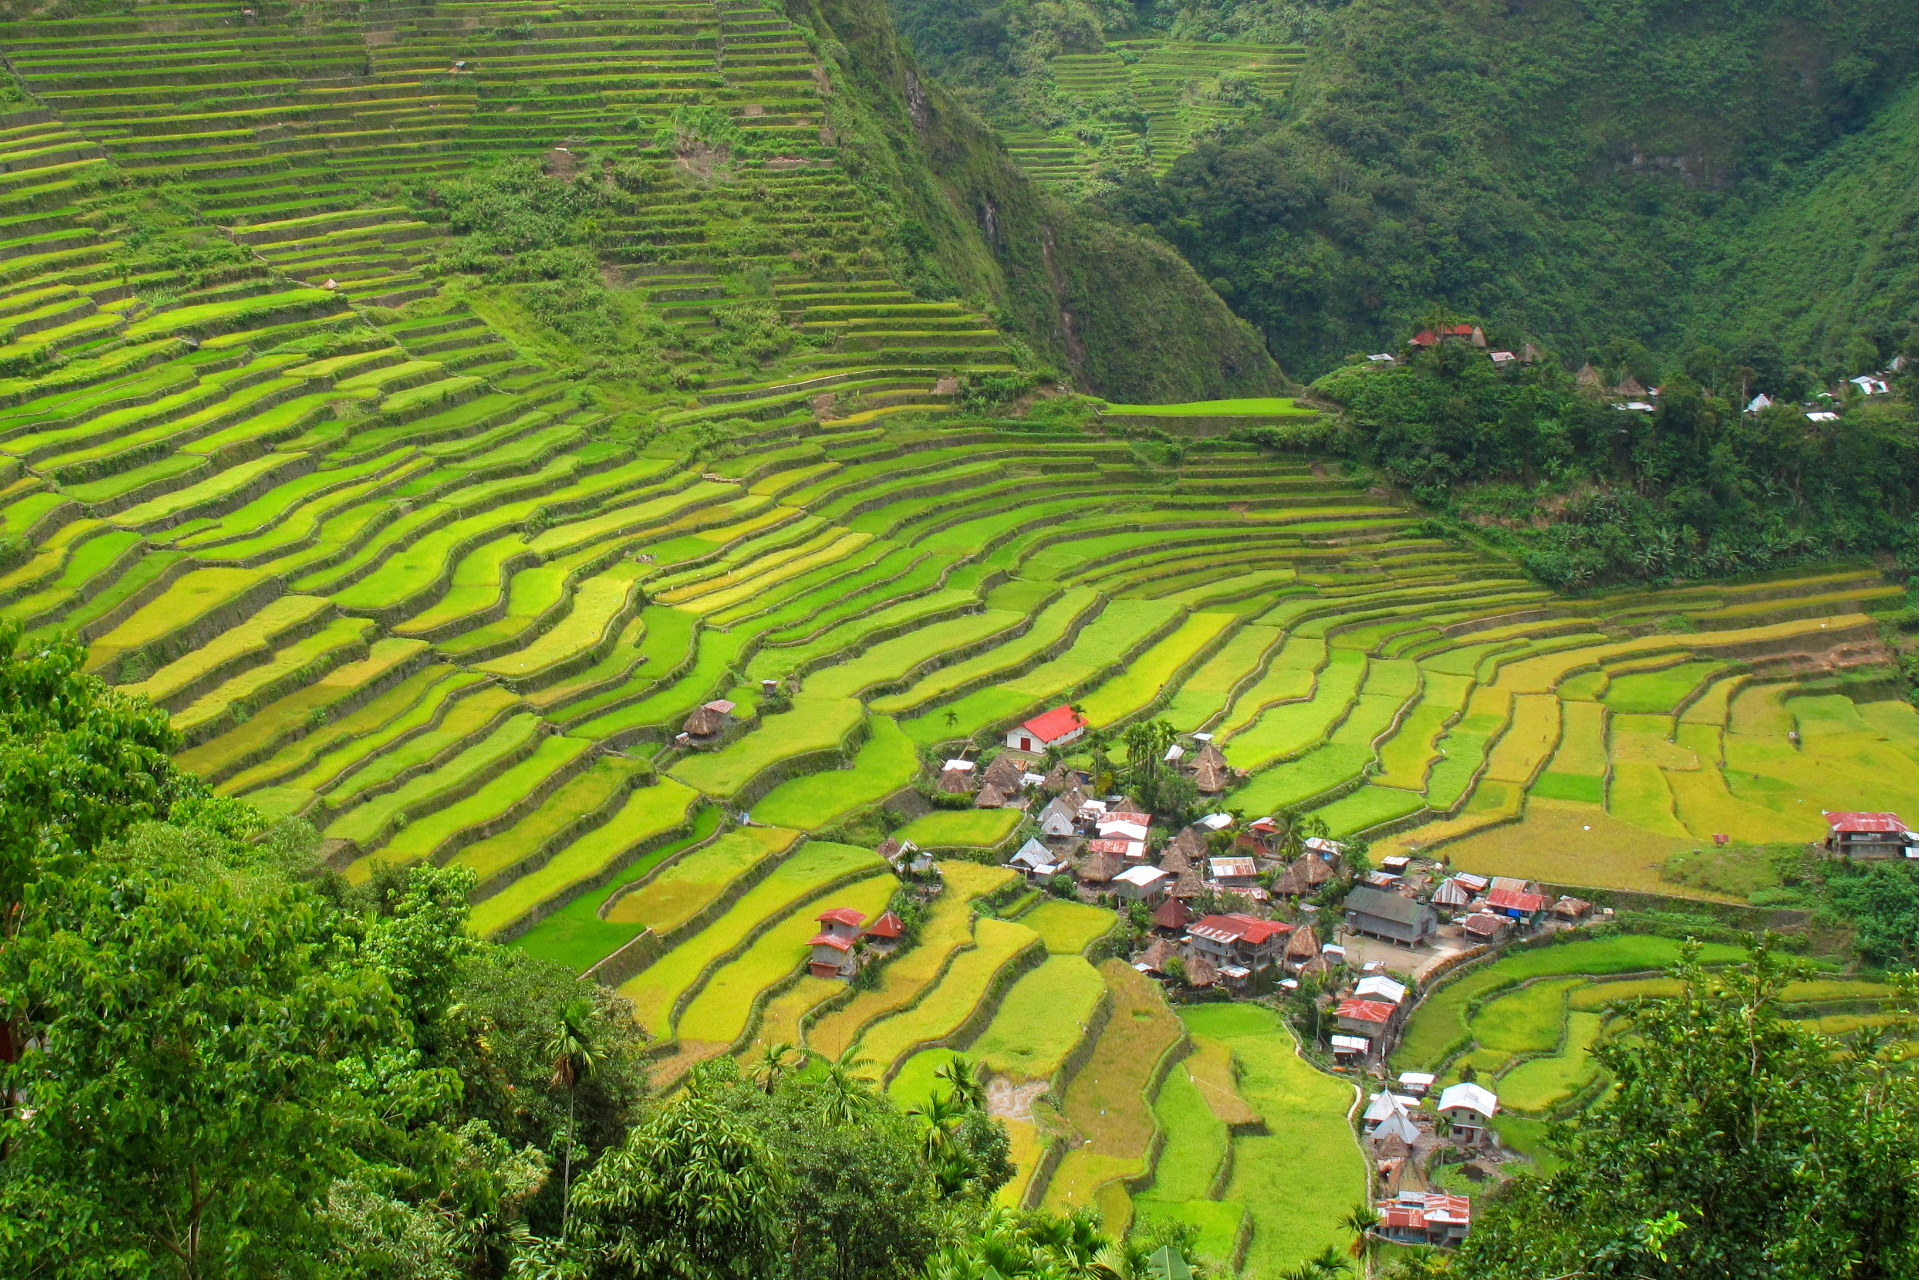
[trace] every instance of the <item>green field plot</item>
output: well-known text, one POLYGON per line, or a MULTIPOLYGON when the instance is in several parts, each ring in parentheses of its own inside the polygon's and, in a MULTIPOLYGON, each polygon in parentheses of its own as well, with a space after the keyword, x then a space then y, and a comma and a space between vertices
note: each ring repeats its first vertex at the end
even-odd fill
POLYGON ((1016 810, 1015 809, 935 810, 911 821, 896 834, 903 839, 910 840, 923 849, 934 850, 949 848, 990 848, 1002 843, 1018 826, 1022 815, 1016 810))
POLYGON ((1187 666, 1237 620, 1237 615, 1220 613, 1199 613, 1189 616, 1180 627, 1129 664, 1124 671, 1081 700, 1081 707, 1090 724, 1114 725, 1138 713, 1158 699, 1183 667, 1187 666))
POLYGON ((1121 416, 1165 416, 1172 417, 1195 416, 1264 416, 1298 414, 1311 414, 1316 411, 1299 408, 1292 400, 1284 398, 1245 398, 1236 399, 1187 402, 1157 405, 1123 404, 1106 404, 1101 412, 1121 416))
POLYGON ((1470 1032, 1479 1046, 1510 1054, 1544 1053, 1556 1047, 1560 1041, 1565 1018, 1565 1004, 1568 991, 1585 980, 1577 977, 1538 981, 1488 1000, 1471 1019, 1470 1032))
POLYGON ((1020 979, 1007 991, 990 1023, 967 1051, 992 1071, 1021 1080, 1050 1080, 1089 1029, 1096 1007, 1109 996, 1097 970, 1078 955, 1053 955, 1020 979))
MULTIPOLYGON (((830 1058, 838 1058, 868 1024, 908 1008, 938 979, 944 968, 959 950, 974 945, 973 903, 982 896, 1004 890, 1018 875, 1010 869, 956 861, 941 868, 946 891, 937 899, 921 929, 918 944, 893 958, 878 970, 878 983, 817 1020, 805 1037, 807 1046, 830 1058)), ((797 1034, 788 1041, 799 1043, 797 1034)))
MULTIPOLYGON (((737 898, 722 914, 619 988, 621 994, 633 1002, 637 1020, 658 1038, 666 1038, 673 1032, 675 1007, 729 952, 748 944, 775 921, 792 916, 800 906, 835 883, 885 865, 872 851, 828 842, 808 842, 782 860, 764 878, 737 898)), ((796 920, 795 929, 813 923, 796 920)))
MULTIPOLYGON (((1101 1202, 1100 1192, 1119 1179, 1143 1175, 1157 1122, 1147 1103, 1148 1088, 1158 1074, 1162 1057, 1184 1037, 1184 1029, 1165 1003, 1157 984, 1118 958, 1100 964, 1098 971, 1109 992, 1109 1016, 1093 1047, 1065 1092, 1062 1116, 1080 1138, 1058 1165, 1046 1187, 1047 1202, 1069 1208, 1101 1202)), ((1125 1199, 1124 1187, 1112 1186, 1106 1200, 1125 1199)), ((1124 1230, 1110 1212, 1106 1215, 1108 1230, 1124 1230)))
POLYGON ((830 908, 850 907, 872 917, 883 911, 898 881, 884 870, 853 884, 829 890, 801 904, 786 920, 767 929, 736 959, 722 965, 688 1005, 675 1027, 684 1051, 698 1047, 717 1052, 744 1036, 755 1004, 772 986, 802 971, 811 955, 805 941, 819 928, 813 917, 830 908))
POLYGON ((1253 677, 1282 634, 1277 627, 1250 625, 1240 628, 1208 659, 1189 675, 1160 714, 1183 733, 1205 728, 1224 711, 1233 692, 1243 682, 1253 677))
POLYGON ((1046 899, 1018 917, 1019 922, 1034 930, 1042 939, 1050 953, 1056 955, 1079 955, 1096 941, 1119 926, 1119 916, 1110 909, 1058 899, 1046 899))
MULTIPOLYGON (((714 834, 721 820, 720 810, 710 807, 690 813, 672 810, 676 799, 689 806, 695 797, 691 792, 663 782, 630 795, 617 818, 595 830, 594 837, 605 836, 605 844, 591 838, 578 841, 548 866, 560 868, 564 860, 575 864, 569 873, 578 879, 581 867, 591 868, 595 887, 578 894, 520 934, 513 945, 582 973, 640 935, 647 926, 638 922, 610 922, 600 916, 601 909, 628 884, 649 874, 654 868, 714 834), (623 817, 627 825, 615 825, 623 817)), ((488 899, 474 908, 475 932, 480 932, 479 918, 493 899, 488 899)), ((537 893, 543 870, 522 878, 537 893)), ((502 918, 511 908, 494 909, 493 919, 502 918)))
POLYGON ((871 717, 868 739, 855 756, 851 768, 807 775, 781 784, 753 807, 754 819, 774 825, 806 828, 826 826, 858 809, 875 804, 911 782, 919 764, 911 742, 890 717, 871 717))
MULTIPOLYGON (((900 694, 876 698, 871 705, 877 712, 907 714, 938 701, 954 690, 999 675, 1035 658, 1066 635, 1070 627, 1098 602, 1096 593, 1086 588, 1069 588, 1035 616, 1031 627, 1022 637, 932 672, 900 694)), ((944 717, 929 717, 943 726, 944 717)))
MULTIPOLYGON (((1199 1255, 1218 1264, 1232 1262, 1247 1211, 1241 1203, 1209 1199, 1232 1140, 1226 1125, 1209 1106, 1186 1062, 1174 1064, 1162 1083, 1152 1113, 1165 1138, 1154 1166, 1152 1183, 1133 1197, 1133 1210, 1139 1219, 1169 1219, 1194 1226, 1199 1255)), ((1228 1053, 1225 1044, 1195 1035, 1196 1048, 1228 1053)))
POLYGON ((1538 1115, 1552 1113, 1570 1101, 1594 1079, 1596 1068, 1589 1055, 1603 1032, 1603 1017, 1597 1013, 1575 1011, 1568 1015, 1563 1047, 1559 1051, 1518 1064, 1500 1077, 1497 1088, 1502 1108, 1538 1115))
POLYGON ((866 1028, 859 1040, 862 1055, 872 1060, 884 1072, 921 1044, 954 1034, 986 999, 1002 969, 1028 950, 1041 947, 1033 931, 1017 923, 981 918, 974 928, 975 947, 960 952, 935 984, 923 992, 911 1006, 866 1028))
POLYGON ((715 900, 733 884, 792 845, 799 833, 783 828, 742 828, 730 831, 703 848, 688 853, 642 885, 625 894, 606 909, 605 918, 617 923, 640 923, 660 934, 679 928, 715 900))
POLYGON ((1368 1192, 1368 1171, 1344 1114, 1354 1095, 1351 1086, 1319 1073, 1296 1054, 1290 1033, 1277 1013, 1255 1006, 1214 1004, 1183 1009, 1180 1016, 1194 1034, 1225 1042, 1241 1064, 1240 1091, 1265 1122, 1267 1133, 1235 1135, 1233 1171, 1224 1198, 1243 1204, 1251 1216, 1254 1230, 1243 1274, 1265 1280, 1330 1246, 1344 1248, 1337 1217, 1368 1192))
POLYGON ((847 698, 814 698, 802 696, 790 712, 766 717, 762 723, 712 751, 691 753, 672 767, 671 774, 706 794, 719 797, 730 796, 763 771, 797 755, 836 749, 861 720, 864 711, 858 702, 847 698))
POLYGON ((1070 648, 1061 656, 1026 673, 958 699, 939 712, 906 721, 904 728, 918 742, 929 743, 969 734, 981 728, 1008 722, 1072 694, 1105 674, 1158 630, 1174 621, 1179 608, 1168 601, 1114 600, 1078 634, 1070 648))

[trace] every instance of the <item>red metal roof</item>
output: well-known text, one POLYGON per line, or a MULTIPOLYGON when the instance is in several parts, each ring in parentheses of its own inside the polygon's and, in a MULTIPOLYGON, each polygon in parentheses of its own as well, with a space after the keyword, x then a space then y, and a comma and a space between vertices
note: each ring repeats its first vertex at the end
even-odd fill
POLYGON ((1542 911, 1549 905, 1546 897, 1542 895, 1503 889, 1495 889, 1486 894, 1485 905, 1501 910, 1516 910, 1529 913, 1542 911))
POLYGON ((1151 815, 1132 811, 1115 810, 1105 814, 1101 820, 1106 823, 1119 822, 1128 822, 1138 825, 1150 827, 1152 820, 1151 815))
POLYGON ((857 928, 865 921, 866 917, 864 913, 852 908, 833 908, 822 912, 816 916, 816 921, 843 924, 857 928))
POLYGON ((895 912, 885 911, 866 931, 868 936, 884 939, 895 939, 903 935, 903 923, 895 912))
POLYGON ((1355 998, 1343 1001, 1334 1012, 1336 1017, 1384 1024, 1390 1021, 1395 1011, 1394 1006, 1386 1003, 1355 998))
POLYGON ((1224 915, 1209 915, 1190 925, 1189 931, 1221 941, 1237 940, 1259 945, 1272 937, 1289 933, 1293 927, 1289 924, 1269 921, 1238 913, 1224 915))
POLYGON ((1063 705, 1054 708, 1025 722, 1021 727, 1044 744, 1056 741, 1086 727, 1086 721, 1068 706, 1063 705))
POLYGON ((1090 853, 1108 853, 1124 856, 1128 854, 1137 842, 1119 838, 1097 839, 1088 841, 1087 848, 1090 853))
POLYGON ((1896 814, 1885 812, 1826 811, 1823 815, 1834 833, 1902 833, 1908 829, 1896 814))
POLYGON ((808 941, 807 946, 828 946, 840 951, 850 951, 854 944, 852 939, 844 935, 823 932, 816 935, 808 941))

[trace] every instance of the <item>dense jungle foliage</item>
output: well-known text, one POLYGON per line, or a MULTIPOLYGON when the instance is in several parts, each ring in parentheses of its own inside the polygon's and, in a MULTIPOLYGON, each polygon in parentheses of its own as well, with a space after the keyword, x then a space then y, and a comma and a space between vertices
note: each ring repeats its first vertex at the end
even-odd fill
POLYGON ((164 712, 82 673, 79 643, 26 644, 12 628, 0 632, 0 1237, 11 1277, 303 1277, 459 1280, 470 1277, 677 1277, 685 1280, 976 1275, 985 1248, 1038 1269, 1100 1265, 1119 1280, 1145 1280, 1150 1252, 1184 1244, 1174 1231, 1116 1244, 1091 1221, 993 1210, 991 1194, 1013 1174, 1005 1126, 987 1116, 977 1074, 961 1059, 923 1110, 900 1111, 852 1055, 829 1064, 777 1045, 744 1067, 727 1058, 705 1065, 670 1099, 650 1095, 645 1041, 625 1000, 555 964, 474 939, 466 929, 471 871, 418 866, 350 887, 318 860, 309 826, 269 823, 245 803, 218 798, 168 761, 179 740, 164 712))
MULTIPOLYGON (((1697 348, 1668 370, 1635 342, 1613 343, 1602 357, 1607 386, 1628 378, 1664 381, 1653 412, 1632 411, 1584 388, 1553 359, 1502 370, 1466 341, 1448 340, 1428 349, 1407 348, 1400 365, 1349 364, 1316 381, 1314 392, 1344 408, 1344 433, 1335 443, 1375 465, 1459 530, 1491 539, 1519 553, 1530 572, 1551 585, 1576 589, 1611 582, 1724 576, 1836 555, 1893 552, 1908 564, 1919 563, 1919 530, 1911 524, 1919 472, 1919 378, 1902 373, 1887 395, 1860 396, 1846 383, 1833 421, 1814 423, 1791 398, 1755 413, 1742 411, 1758 382, 1809 395, 1818 381, 1805 366, 1747 366, 1710 347, 1697 348)), ((1488 341, 1517 338, 1494 325, 1488 341)))
POLYGON ((1672 355, 1707 340, 1749 360, 1809 361, 1830 373, 1858 373, 1911 333, 1915 259, 1904 245, 1912 217, 1911 170, 1919 155, 1911 100, 1895 101, 1919 58, 1919 33, 1897 0, 1751 0, 1708 7, 1680 0, 1518 0, 1167 3, 894 0, 915 52, 993 116, 1018 119, 1060 110, 1039 72, 1046 59, 1145 31, 1187 38, 1305 42, 1306 66, 1287 99, 1258 120, 1202 142, 1160 179, 1141 169, 1107 174, 1106 207, 1161 232, 1265 338, 1285 369, 1311 378, 1354 349, 1377 350, 1432 301, 1509 318, 1546 343, 1581 360, 1614 337, 1631 337, 1672 355))

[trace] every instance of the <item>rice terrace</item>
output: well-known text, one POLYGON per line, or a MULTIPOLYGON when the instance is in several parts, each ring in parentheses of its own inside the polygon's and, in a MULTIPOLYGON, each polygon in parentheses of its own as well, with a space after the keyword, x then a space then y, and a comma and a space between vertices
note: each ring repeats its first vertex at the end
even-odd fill
MULTIPOLYGON (((1332 444, 1340 406, 1282 379, 1216 377, 1176 403, 1093 398, 1014 329, 1015 307, 907 267, 873 129, 819 31, 758 2, 184 3, 65 8, 0 22, 9 100, 0 122, 0 616, 38 641, 78 636, 89 672, 170 714, 181 768, 271 817, 311 823, 327 868, 356 887, 426 864, 470 872, 471 933, 557 964, 629 1001, 662 1096, 724 1059, 848 1066, 916 1116, 970 1063, 1012 1144, 1000 1205, 1097 1212, 1106 1231, 1176 1223, 1197 1260, 1269 1280, 1352 1238, 1341 1214, 1399 1190, 1362 1113, 1400 1072, 1497 1089, 1505 1150, 1551 1169, 1545 1126, 1594 1105, 1609 1082, 1590 1058, 1628 997, 1671 993, 1686 929, 1704 921, 1707 964, 1737 961, 1731 930, 1797 926, 1787 854, 1828 839, 1831 814, 1919 814, 1919 719, 1882 624, 1908 592, 1870 555, 1712 579, 1564 592, 1332 444), (1383 997, 1393 1039, 1354 1042, 1353 1007, 1383 997), (1372 929, 1353 885, 1417 934, 1409 948, 1372 929)), ((1212 122, 1250 118, 1236 93, 1280 93, 1304 54, 1293 46, 1151 39, 1052 60, 1064 91, 1136 96, 1147 140, 1008 131, 1003 181, 1073 186, 1097 163, 1167 164, 1212 122)), ((1798 1014, 1837 1035, 1877 1024, 1892 987, 1837 962, 1787 995, 1798 1014)), ((1511 1171, 1488 1158, 1416 1184, 1462 1195, 1511 1171)))

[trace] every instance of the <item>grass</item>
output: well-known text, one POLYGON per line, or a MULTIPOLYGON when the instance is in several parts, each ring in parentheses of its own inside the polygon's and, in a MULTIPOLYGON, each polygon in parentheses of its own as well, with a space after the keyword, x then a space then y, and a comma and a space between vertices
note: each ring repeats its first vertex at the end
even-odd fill
POLYGON ((769 988, 803 969, 811 953, 805 942, 818 928, 813 916, 832 907, 851 907, 871 917, 884 910, 898 882, 884 870, 854 884, 833 889, 808 900, 783 921, 769 929, 737 958, 721 967, 686 1007, 677 1025, 677 1034, 684 1044, 730 1045, 745 1034, 754 1002, 769 988))
POLYGON ((765 860, 791 847, 799 833, 785 828, 741 828, 730 831, 703 848, 688 853, 640 887, 622 896, 606 910, 606 919, 621 923, 641 923, 657 933, 667 933, 681 926, 765 860))
POLYGON ((680 761, 669 770, 676 778, 715 798, 731 796, 763 770, 799 754, 835 749, 864 716, 861 704, 851 699, 800 696, 789 712, 766 717, 759 726, 709 752, 695 752, 680 761))
POLYGON ((1107 990, 1097 971, 1078 955, 1053 955, 1022 977, 1008 990, 989 1025, 967 1051, 994 1072, 1022 1080, 1050 1080, 1057 1074, 1066 1057, 1081 1040, 1107 990))
POLYGON ((998 845, 1018 827, 1021 814, 1013 809, 974 809, 970 810, 935 810, 909 822, 895 834, 928 850, 956 848, 989 848, 998 845))
POLYGON ((1194 1034, 1225 1042, 1241 1063, 1240 1092, 1265 1121, 1266 1133, 1235 1136, 1233 1173, 1225 1197, 1245 1205, 1253 1220, 1253 1235, 1242 1274, 1262 1280, 1277 1280, 1279 1273, 1330 1246, 1343 1250, 1347 1234, 1337 1225, 1338 1216, 1368 1195, 1369 1172, 1344 1115, 1354 1095, 1351 1086, 1321 1074, 1296 1054, 1291 1034, 1278 1014, 1260 1006, 1238 1004, 1213 1004, 1183 1008, 1180 1016, 1194 1034))
POLYGON ((1046 899, 1018 917, 1019 922, 1036 931, 1052 955, 1079 955, 1095 942, 1118 927, 1120 917, 1110 909, 1059 899, 1046 899))
POLYGON ((786 917, 832 882, 883 864, 871 850, 816 840, 798 848, 709 925, 673 947, 666 955, 620 986, 620 993, 633 1002, 636 1020, 657 1038, 667 1038, 672 1032, 675 1002, 702 980, 708 966, 776 920, 786 917))
MULTIPOLYGON (((973 944, 972 902, 1013 882, 1018 874, 1006 868, 956 861, 942 868, 945 891, 934 903, 915 946, 896 955, 879 969, 877 985, 819 1019, 806 1038, 807 1045, 829 1058, 837 1058, 870 1023, 908 1008, 937 980, 948 961, 958 950, 973 944)), ((788 1039, 798 1044, 797 1034, 788 1039)))
POLYGON ((1473 1017, 1470 1026, 1471 1034, 1481 1046, 1511 1054, 1538 1053, 1552 1050, 1559 1044, 1566 1015, 1565 1002, 1568 990, 1583 984, 1584 978, 1575 977, 1541 981, 1495 997, 1482 1006, 1473 1017))
POLYGON ((1047 1186, 1047 1201, 1067 1208, 1095 1202, 1102 1187, 1118 1179, 1143 1174, 1156 1123, 1145 1094, 1163 1056, 1184 1034, 1181 1024, 1167 1007, 1157 984, 1118 958, 1100 964, 1098 972, 1110 995, 1110 1015, 1091 1052, 1065 1092, 1062 1116, 1080 1141, 1068 1150, 1047 1186))
POLYGON ((1223 711, 1234 688, 1258 669, 1258 665, 1283 633, 1277 627, 1249 625, 1240 628, 1184 681, 1160 715, 1182 732, 1196 731, 1207 725, 1223 711))
MULTIPOLYGON (((687 833, 665 843, 634 860, 599 889, 578 896, 516 938, 513 944, 537 956, 560 963, 581 973, 642 933, 646 926, 636 922, 608 922, 598 914, 605 903, 625 885, 639 879, 686 848, 711 836, 720 824, 721 812, 710 806, 695 812, 687 822, 687 833)), ((611 823, 597 830, 634 843, 630 832, 672 815, 670 791, 675 784, 663 781, 630 796, 622 812, 636 820, 632 829, 611 823), (647 794, 665 790, 666 798, 647 794)), ((604 860, 605 848, 584 849, 581 861, 604 860)), ((681 788, 686 803, 691 803, 694 794, 681 788)), ((671 829, 671 821, 654 833, 671 829)), ((616 856, 624 850, 616 849, 609 856, 616 856)))
POLYGON ((1021 924, 983 918, 974 927, 975 948, 960 953, 935 985, 926 991, 909 1007, 868 1027, 859 1039, 863 1055, 873 1060, 882 1071, 901 1059, 915 1044, 951 1035, 972 1013, 1001 969, 1026 949, 1039 945, 1035 933, 1021 924))

